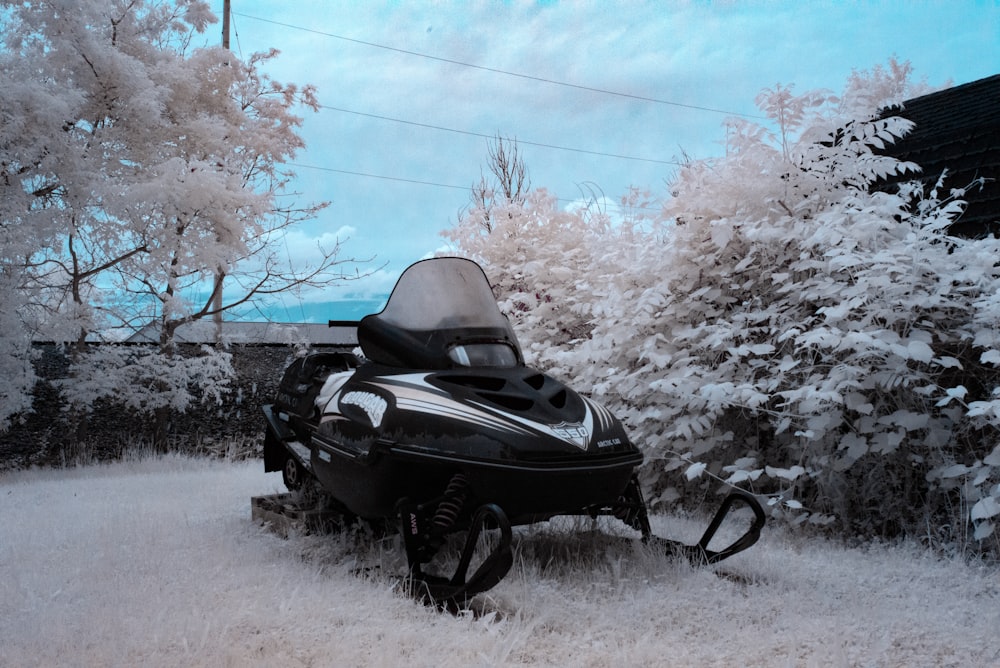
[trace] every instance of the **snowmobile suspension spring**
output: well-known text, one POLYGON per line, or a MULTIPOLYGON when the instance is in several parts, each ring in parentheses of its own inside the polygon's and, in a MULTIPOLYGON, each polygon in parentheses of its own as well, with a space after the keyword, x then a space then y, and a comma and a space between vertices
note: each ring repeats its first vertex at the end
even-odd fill
POLYGON ((613 516, 622 521, 627 523, 630 522, 635 513, 635 509, 626 502, 620 501, 619 505, 614 506, 612 510, 613 516))
POLYGON ((611 510, 612 515, 626 524, 637 529, 641 528, 637 523, 641 514, 641 510, 634 501, 623 495, 619 498, 618 502, 611 510))
POLYGON ((432 519, 432 525, 444 530, 450 529, 456 522, 466 500, 468 484, 467 478, 462 473, 456 473, 450 480, 443 497, 436 510, 432 519))

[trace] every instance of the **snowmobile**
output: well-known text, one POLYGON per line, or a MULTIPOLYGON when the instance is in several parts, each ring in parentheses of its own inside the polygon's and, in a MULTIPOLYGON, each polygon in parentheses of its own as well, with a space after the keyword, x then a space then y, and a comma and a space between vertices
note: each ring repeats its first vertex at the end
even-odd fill
POLYGON ((403 272, 382 311, 355 322, 362 358, 349 351, 315 352, 295 360, 284 373, 275 402, 262 408, 266 419, 264 470, 281 472, 288 489, 316 488, 347 517, 394 524, 402 534, 413 593, 426 600, 453 607, 500 582, 512 565, 511 527, 544 521, 558 515, 614 515, 649 541, 658 542, 698 563, 716 563, 748 548, 757 541, 766 516, 755 497, 739 489, 729 493, 698 544, 687 545, 653 536, 636 472, 644 456, 630 441, 620 421, 605 408, 544 373, 526 366, 513 328, 498 306, 487 278, 478 264, 464 258, 448 257, 419 261, 403 272), (749 507, 754 515, 747 530, 728 546, 716 551, 708 547, 723 520, 737 506, 749 507), (427 567, 450 535, 467 532, 451 576, 430 574, 427 567))

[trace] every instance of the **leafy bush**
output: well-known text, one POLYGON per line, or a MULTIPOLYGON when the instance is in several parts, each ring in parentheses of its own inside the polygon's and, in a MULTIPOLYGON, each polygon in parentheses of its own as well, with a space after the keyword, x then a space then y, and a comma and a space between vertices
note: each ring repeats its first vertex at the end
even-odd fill
POLYGON ((939 544, 966 545, 970 528, 978 541, 989 538, 1000 510, 1000 377, 998 240, 956 240, 945 231, 962 209, 962 191, 925 193, 917 183, 879 189, 882 178, 919 169, 878 152, 911 128, 906 119, 878 115, 883 107, 921 91, 908 84, 909 67, 892 62, 888 68, 853 74, 842 97, 816 91, 797 96, 781 86, 763 92, 756 102, 781 131, 776 136, 749 121, 730 122, 726 157, 690 163, 680 171, 657 219, 622 223, 540 207, 536 198, 514 211, 488 237, 471 235, 468 220, 461 221, 452 238, 486 264, 507 309, 516 317, 535 360, 616 409, 648 456, 644 474, 655 506, 737 484, 767 495, 772 514, 796 522, 833 523, 852 535, 922 534, 939 544))
POLYGON ((105 344, 78 356, 70 366, 68 378, 55 381, 67 403, 76 410, 86 410, 95 402, 107 399, 113 400, 126 409, 147 413, 162 409, 184 412, 196 401, 221 403, 223 395, 228 392, 234 375, 231 353, 208 345, 201 346, 199 355, 166 354, 158 348, 105 344), (75 372, 79 366, 99 372, 84 374, 75 372))

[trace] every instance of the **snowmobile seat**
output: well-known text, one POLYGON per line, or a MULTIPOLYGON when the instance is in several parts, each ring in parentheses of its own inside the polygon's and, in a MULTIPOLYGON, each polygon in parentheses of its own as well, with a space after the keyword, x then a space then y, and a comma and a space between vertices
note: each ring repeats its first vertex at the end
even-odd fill
POLYGON ((359 361, 353 353, 345 351, 334 351, 330 352, 316 352, 297 359, 287 368, 280 384, 277 401, 282 408, 303 417, 308 417, 313 413, 315 400, 327 378, 333 373, 350 371, 359 366, 359 361))

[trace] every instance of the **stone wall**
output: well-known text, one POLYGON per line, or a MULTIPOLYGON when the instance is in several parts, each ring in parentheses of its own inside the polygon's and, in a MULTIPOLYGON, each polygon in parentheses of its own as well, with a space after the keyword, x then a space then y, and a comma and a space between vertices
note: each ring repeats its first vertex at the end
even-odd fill
MULTIPOLYGON (((153 439, 152 418, 106 402, 95 405, 91 413, 82 419, 76 419, 66 411, 50 381, 66 376, 68 361, 60 346, 40 343, 35 367, 40 380, 34 391, 33 412, 23 416, 6 432, 0 434, 0 470, 33 466, 58 466, 117 458, 135 451, 151 450, 153 439)), ((263 420, 261 406, 272 401, 285 366, 293 359, 293 349, 286 345, 233 345, 230 349, 236 374, 232 390, 221 405, 200 403, 185 414, 171 414, 166 448, 181 452, 244 456, 252 456, 260 452, 263 436, 263 420)))

